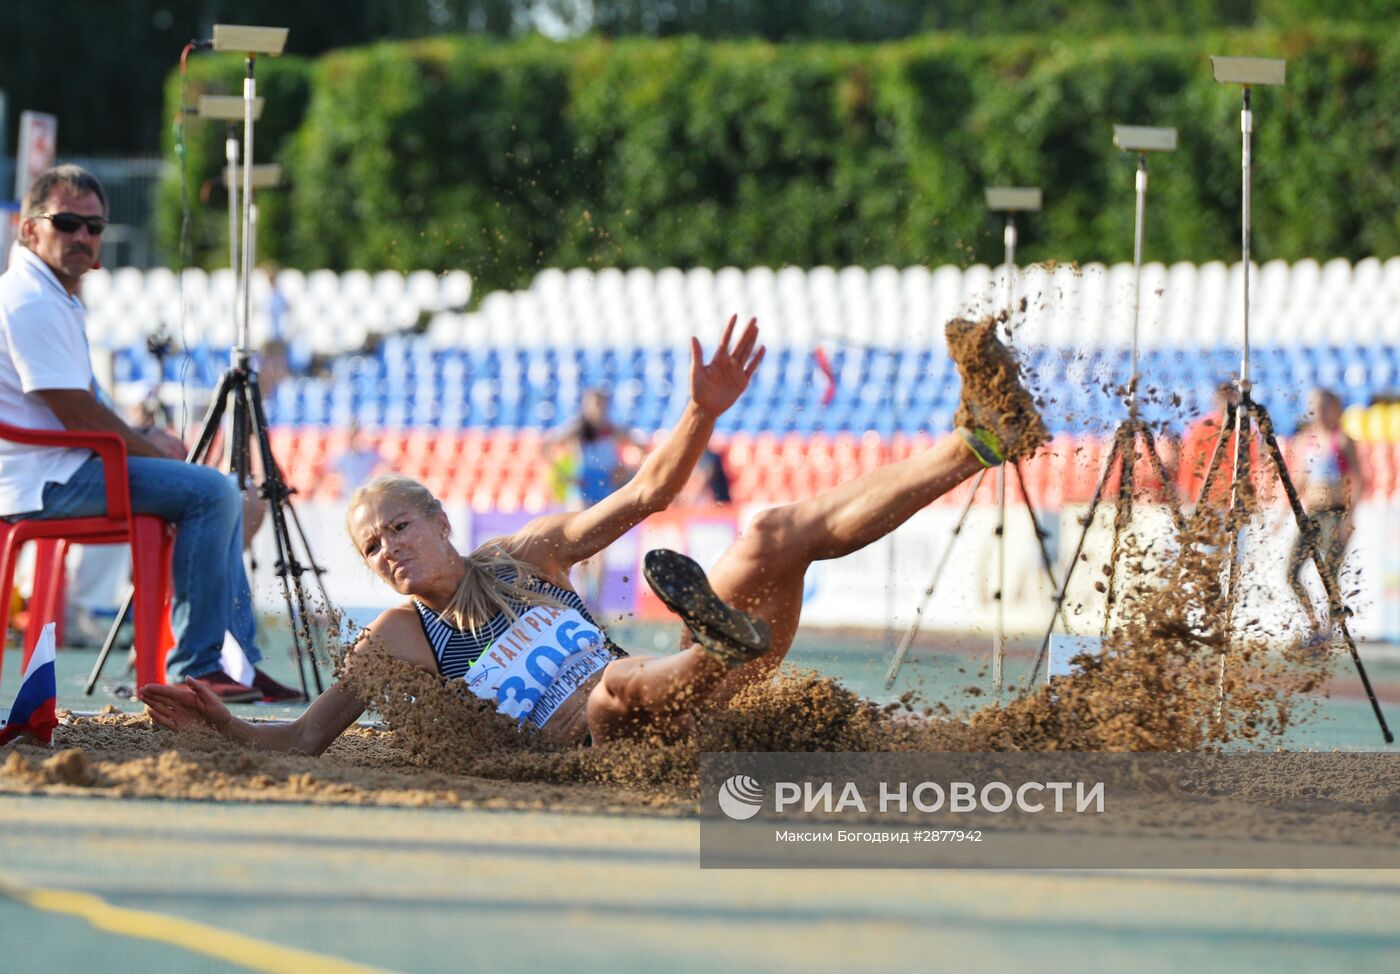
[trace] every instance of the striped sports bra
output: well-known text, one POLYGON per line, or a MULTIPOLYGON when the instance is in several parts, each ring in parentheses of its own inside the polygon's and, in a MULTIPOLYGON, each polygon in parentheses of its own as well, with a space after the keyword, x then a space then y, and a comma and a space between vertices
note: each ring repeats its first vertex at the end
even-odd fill
MULTIPOLYGON (((508 632, 511 622, 505 614, 499 614, 487 625, 475 631, 457 629, 416 597, 411 600, 417 611, 426 637, 433 650, 440 674, 449 678, 462 678, 486 649, 508 632)), ((603 632, 602 628, 592 617, 580 596, 571 590, 540 581, 536 584, 542 592, 558 599, 562 605, 579 613, 585 620, 603 632)), ((628 655, 609 639, 604 632, 607 647, 619 658, 628 655)), ((522 605, 513 605, 518 614, 524 614, 526 607, 522 605)))
POLYGON ((514 621, 503 612, 476 631, 458 629, 416 598, 412 600, 442 676, 453 679, 462 678, 475 695, 496 701, 498 711, 522 724, 542 729, 565 700, 614 659, 626 656, 606 635, 575 592, 540 581, 539 588, 559 601, 559 605, 518 605, 514 621))

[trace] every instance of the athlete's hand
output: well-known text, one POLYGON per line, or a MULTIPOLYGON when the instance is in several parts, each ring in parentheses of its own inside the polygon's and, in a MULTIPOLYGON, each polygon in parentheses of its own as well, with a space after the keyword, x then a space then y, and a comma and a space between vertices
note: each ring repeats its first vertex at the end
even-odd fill
POLYGON ((729 321, 719 347, 709 362, 704 363, 702 347, 697 337, 691 338, 691 398, 700 409, 712 417, 717 417, 730 408, 747 387, 750 379, 764 357, 765 347, 757 344, 758 330, 755 319, 750 319, 737 344, 731 352, 730 345, 737 318, 735 314, 729 321))
POLYGON ((231 712, 215 694, 197 681, 187 679, 183 685, 149 684, 138 689, 138 698, 147 706, 147 711, 155 722, 171 730, 178 731, 190 727, 209 727, 216 730, 224 729, 233 719, 231 712))

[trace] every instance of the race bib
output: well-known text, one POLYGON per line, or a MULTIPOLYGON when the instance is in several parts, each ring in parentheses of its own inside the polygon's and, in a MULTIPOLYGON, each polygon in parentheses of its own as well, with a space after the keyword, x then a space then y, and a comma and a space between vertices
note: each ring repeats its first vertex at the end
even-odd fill
POLYGON ((521 615, 512 627, 485 649, 463 677, 471 691, 480 697, 497 701, 498 711, 525 724, 541 729, 574 691, 613 659, 600 630, 575 610, 553 606, 536 606, 521 615))

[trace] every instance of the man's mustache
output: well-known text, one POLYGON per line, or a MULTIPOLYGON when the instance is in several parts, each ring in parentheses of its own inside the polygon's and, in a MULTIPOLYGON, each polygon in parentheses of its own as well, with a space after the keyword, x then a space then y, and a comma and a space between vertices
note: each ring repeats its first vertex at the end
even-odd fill
POLYGON ((80 244, 74 244, 67 248, 65 252, 66 257, 76 254, 82 254, 90 257, 93 256, 93 250, 88 246, 80 244))

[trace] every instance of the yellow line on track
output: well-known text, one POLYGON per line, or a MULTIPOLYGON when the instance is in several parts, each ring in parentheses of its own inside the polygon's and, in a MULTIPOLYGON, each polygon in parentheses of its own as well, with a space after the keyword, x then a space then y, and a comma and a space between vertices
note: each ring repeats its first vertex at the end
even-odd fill
POLYGON ((268 942, 201 923, 159 913, 114 906, 94 895, 64 890, 25 887, 0 878, 0 895, 39 910, 70 915, 84 920, 97 929, 120 935, 163 943, 267 974, 393 974, 386 970, 268 942))

